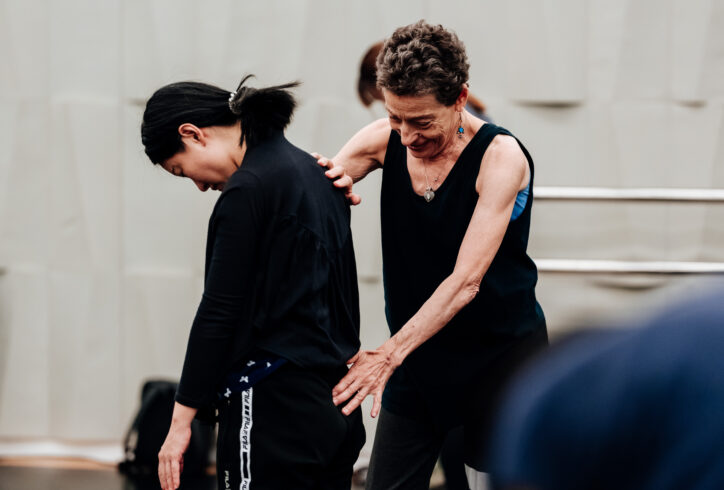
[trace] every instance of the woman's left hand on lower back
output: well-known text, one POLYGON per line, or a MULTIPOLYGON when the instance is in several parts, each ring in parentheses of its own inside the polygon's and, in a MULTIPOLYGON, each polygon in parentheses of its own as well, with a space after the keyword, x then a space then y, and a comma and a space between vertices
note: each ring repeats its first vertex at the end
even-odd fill
POLYGON ((373 395, 374 399, 371 416, 376 417, 380 411, 382 394, 387 382, 397 366, 393 361, 391 355, 381 347, 375 350, 361 350, 352 358, 348 362, 351 366, 348 372, 332 391, 334 405, 339 405, 349 400, 343 409, 343 414, 348 415, 358 408, 364 399, 369 395, 373 395))

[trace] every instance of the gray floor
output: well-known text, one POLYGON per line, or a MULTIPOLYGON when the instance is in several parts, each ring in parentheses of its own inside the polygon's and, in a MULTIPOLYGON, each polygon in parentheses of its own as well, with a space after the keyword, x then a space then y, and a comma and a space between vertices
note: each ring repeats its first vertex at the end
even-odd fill
MULTIPOLYGON (((89 490, 93 489, 116 490, 155 490, 161 488, 156 481, 135 484, 114 470, 63 469, 58 468, 30 467, 26 466, 18 467, 6 466, 0 468, 0 489, 5 490, 89 490)), ((180 488, 187 490, 216 490, 215 476, 196 479, 187 479, 180 488)))
MULTIPOLYGON (((155 479, 145 482, 134 482, 113 470, 97 470, 54 468, 20 466, 0 466, 0 489, 5 490, 117 490, 157 490, 161 488, 155 479)), ((216 480, 214 476, 194 479, 185 478, 180 489, 184 490, 216 490, 216 480)), ((361 490, 361 487, 352 487, 352 490, 361 490)))

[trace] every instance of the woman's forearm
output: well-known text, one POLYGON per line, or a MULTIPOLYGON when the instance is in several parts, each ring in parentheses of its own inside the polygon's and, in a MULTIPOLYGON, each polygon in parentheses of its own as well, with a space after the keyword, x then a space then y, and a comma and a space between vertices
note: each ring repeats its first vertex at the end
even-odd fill
POLYGON ((183 405, 175 401, 172 417, 172 426, 183 427, 190 426, 197 412, 197 409, 183 405))
POLYGON ((453 274, 444 280, 431 296, 400 330, 383 344, 382 349, 387 352, 395 366, 399 366, 409 354, 433 336, 448 324, 456 314, 476 296, 479 289, 480 280, 472 277, 463 277, 453 274))

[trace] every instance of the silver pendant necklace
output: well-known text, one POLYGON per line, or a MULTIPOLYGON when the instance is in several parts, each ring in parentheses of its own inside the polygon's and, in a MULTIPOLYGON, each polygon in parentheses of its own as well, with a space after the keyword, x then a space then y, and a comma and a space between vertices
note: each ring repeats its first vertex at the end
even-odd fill
MULTIPOLYGON (((426 183, 426 188, 424 192, 423 197, 427 203, 431 202, 435 198, 435 193, 432 186, 431 187, 428 180, 427 171, 427 164, 423 162, 423 166, 426 183)), ((433 180, 433 185, 436 185, 440 175, 439 175, 433 180)))
MULTIPOLYGON (((426 184, 426 188, 424 192, 423 197, 428 204, 434 199, 435 195, 433 188, 429 183, 427 173, 427 164, 423 163, 423 166, 426 184)), ((462 117, 462 111, 459 117, 458 129, 457 127, 456 133, 459 139, 463 138, 464 131, 462 117)), ((433 185, 436 186, 439 178, 442 173, 441 171, 433 181, 433 185)))

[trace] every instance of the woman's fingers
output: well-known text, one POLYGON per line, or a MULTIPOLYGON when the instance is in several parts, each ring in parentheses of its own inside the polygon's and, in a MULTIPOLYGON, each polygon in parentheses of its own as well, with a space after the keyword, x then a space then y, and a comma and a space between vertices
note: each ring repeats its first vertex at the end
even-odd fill
POLYGON ((169 460, 166 464, 166 474, 167 488, 174 490, 175 488, 173 484, 173 473, 171 461, 169 460))
POLYGON ((173 489, 177 489, 180 485, 180 467, 178 459, 172 459, 171 464, 172 481, 173 489))
MULTIPOLYGON (((352 383, 356 381, 356 376, 350 369, 347 373, 338 383, 332 390, 333 398, 335 401, 343 393, 348 390, 352 383)), ((335 404, 339 404, 336 401, 335 404)))
POLYGON ((362 387, 357 393, 345 406, 342 411, 346 415, 348 415, 358 408, 366 397, 368 392, 367 388, 362 387))
POLYGON ((159 481, 163 490, 176 490, 180 485, 180 476, 182 463, 178 458, 174 458, 167 455, 162 455, 159 460, 159 470, 158 468, 159 481))
MULTIPOLYGON (((174 490, 180 487, 180 476, 183 469, 183 455, 187 448, 191 436, 190 421, 189 426, 172 423, 171 427, 165 441, 158 454, 159 465, 158 470, 159 481, 163 490, 174 490)), ((174 415, 179 411, 174 408, 174 415)))
POLYGON ((368 394, 374 394, 374 401, 371 416, 376 417, 380 410, 381 402, 381 394, 393 370, 378 351, 361 351, 346 362, 353 365, 348 372, 333 389, 333 401, 336 406, 348 401, 342 411, 346 416, 359 407, 368 394))
MULTIPOLYGON (((351 177, 345 174, 335 180, 333 183, 336 187, 341 188, 348 188, 349 191, 351 191, 353 185, 353 181, 351 177)), ((338 169, 334 169, 327 172, 328 174, 338 169)))
POLYGON ((349 399, 352 395, 361 391, 362 380, 357 377, 353 377, 351 381, 343 390, 339 391, 335 394, 333 389, 333 404, 338 405, 349 399))
POLYGON ((346 193, 346 197, 352 206, 353 205, 357 205, 361 203, 361 196, 350 191, 350 192, 346 193))
POLYGON ((317 159, 317 162, 320 166, 325 167, 331 169, 335 166, 334 165, 333 161, 315 152, 311 152, 312 156, 317 159))
POLYGON ((345 196, 351 205, 357 205, 361 203, 361 197, 358 195, 352 192, 354 182, 352 178, 345 173, 346 172, 344 167, 335 165, 333 161, 315 152, 311 152, 312 156, 317 159, 317 163, 322 167, 327 168, 324 175, 331 180, 336 187, 346 189, 345 196))
MULTIPOLYGON (((342 379, 335 386, 332 391, 333 397, 335 397, 339 394, 346 390, 351 383, 354 379, 354 374, 350 369, 342 379)), ((362 351, 359 351, 345 363, 349 365, 354 364, 359 360, 362 351)))
POLYGON ((344 176, 345 175, 345 171, 344 167, 339 166, 328 169, 325 173, 326 176, 331 179, 337 179, 334 184, 337 184, 340 178, 344 176))
POLYGON ((167 462, 164 458, 159 461, 159 480, 163 490, 168 490, 171 488, 170 485, 169 478, 168 480, 169 474, 168 469, 167 462))
POLYGON ((346 364, 348 364, 348 365, 356 363, 358 359, 359 359, 362 352, 363 351, 358 351, 353 357, 348 360, 347 360, 346 364))
POLYGON ((158 476, 160 484, 163 490, 166 490, 165 473, 164 469, 165 467, 165 463, 161 461, 159 461, 158 472, 158 476))
POLYGON ((372 418, 374 418, 379 414, 381 407, 381 398, 382 391, 379 391, 375 392, 374 397, 373 406, 370 414, 372 418))

